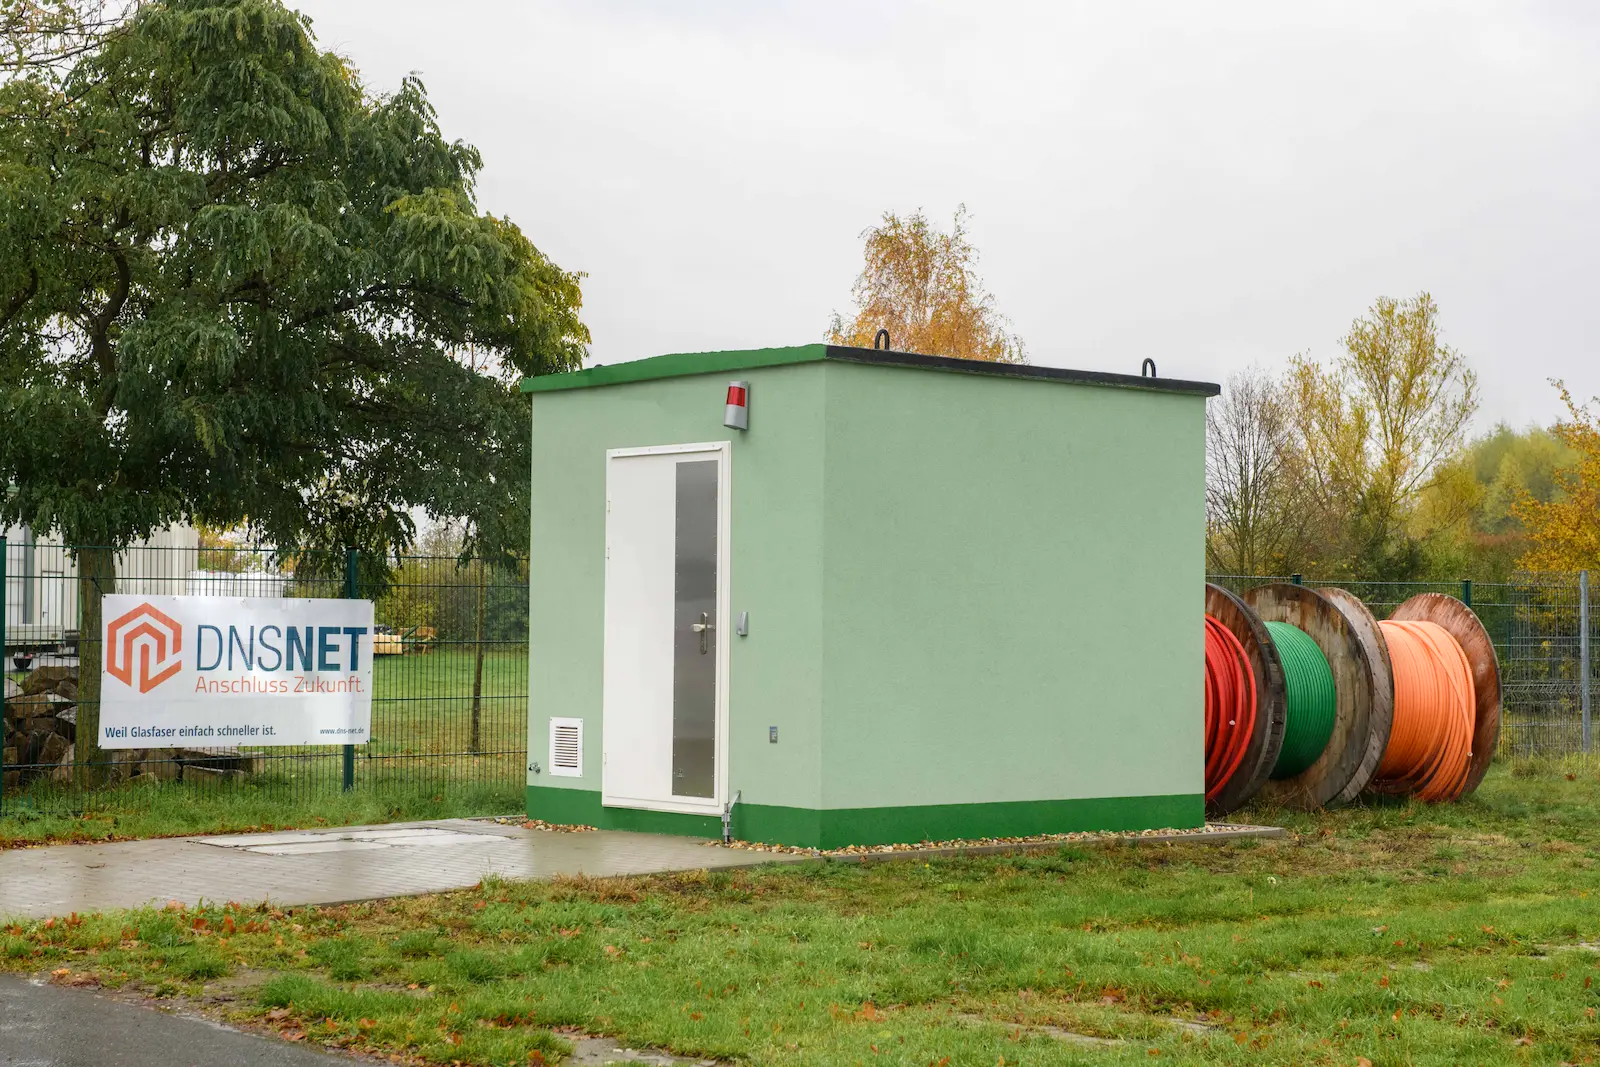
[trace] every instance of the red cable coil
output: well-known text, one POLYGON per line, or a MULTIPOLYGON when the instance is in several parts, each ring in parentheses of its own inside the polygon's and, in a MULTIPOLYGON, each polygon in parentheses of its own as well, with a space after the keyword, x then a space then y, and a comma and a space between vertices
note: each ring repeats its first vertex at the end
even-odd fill
POLYGON ((1207 614, 1205 620, 1205 794, 1207 801, 1214 800, 1238 770, 1251 740, 1256 719, 1256 685, 1249 660, 1239 639, 1218 620, 1207 614))

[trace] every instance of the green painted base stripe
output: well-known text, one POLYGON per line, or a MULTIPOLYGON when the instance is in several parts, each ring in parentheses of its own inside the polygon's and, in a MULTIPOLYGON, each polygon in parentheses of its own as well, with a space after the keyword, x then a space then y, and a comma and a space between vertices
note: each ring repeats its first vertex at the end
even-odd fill
POLYGON ((526 790, 526 808, 529 818, 564 825, 583 825, 598 826, 604 810, 598 792, 586 790, 529 786, 526 790))
POLYGON ((1204 821, 1204 794, 1114 798, 1090 798, 973 804, 827 810, 823 812, 819 848, 833 848, 856 845, 1022 836, 1057 833, 1199 827, 1204 821))
MULTIPOLYGON (((733 832, 740 839, 818 848, 991 837, 1015 837, 1054 833, 1199 827, 1204 821, 1203 794, 1177 795, 848 809, 814 810, 742 803, 734 809, 733 832)), ((712 837, 721 835, 720 818, 602 806, 599 792, 531 786, 527 790, 528 816, 550 822, 591 825, 603 828, 712 837)))
POLYGON ((528 817, 558 824, 594 826, 598 828, 721 838, 721 821, 719 817, 604 806, 599 792, 564 788, 528 787, 526 791, 528 817))

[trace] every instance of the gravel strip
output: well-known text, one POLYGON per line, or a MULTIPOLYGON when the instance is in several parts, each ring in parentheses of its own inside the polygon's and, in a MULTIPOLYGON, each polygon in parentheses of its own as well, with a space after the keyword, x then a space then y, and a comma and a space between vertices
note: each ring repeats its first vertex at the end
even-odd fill
MULTIPOLYGON (((868 860, 893 857, 987 854, 1011 851, 1049 849, 1068 845, 1163 844, 1180 842, 1215 843, 1244 838, 1279 837, 1285 834, 1283 828, 1224 823, 1211 823, 1199 828, 1169 828, 1122 832, 1082 832, 1012 837, 1000 837, 845 847, 830 850, 735 840, 725 847, 789 855, 802 855, 839 860, 868 860)), ((721 846, 721 842, 707 841, 706 845, 721 846)))
POLYGON ((550 823, 542 820, 512 817, 501 817, 493 820, 496 824, 519 827, 525 829, 559 833, 575 833, 594 832, 598 829, 592 826, 577 824, 560 824, 550 823))

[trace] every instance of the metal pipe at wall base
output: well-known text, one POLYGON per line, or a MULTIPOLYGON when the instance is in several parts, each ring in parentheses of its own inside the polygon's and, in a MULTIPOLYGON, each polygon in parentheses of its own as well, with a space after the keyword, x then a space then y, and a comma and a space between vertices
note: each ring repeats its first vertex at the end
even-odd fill
POLYGON ((732 842, 731 826, 732 810, 742 797, 742 790, 736 792, 724 808, 722 814, 722 838, 725 845, 732 842))

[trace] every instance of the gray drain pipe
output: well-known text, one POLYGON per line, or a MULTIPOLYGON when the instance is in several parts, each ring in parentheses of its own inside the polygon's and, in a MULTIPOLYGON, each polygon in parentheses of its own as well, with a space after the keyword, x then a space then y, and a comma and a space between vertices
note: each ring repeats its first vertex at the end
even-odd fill
POLYGON ((742 791, 737 791, 724 808, 722 815, 722 840, 725 845, 731 843, 731 822, 733 806, 738 803, 742 795, 742 791))

